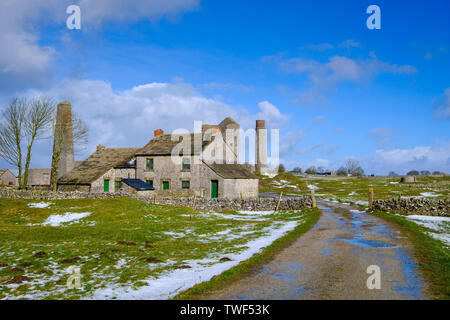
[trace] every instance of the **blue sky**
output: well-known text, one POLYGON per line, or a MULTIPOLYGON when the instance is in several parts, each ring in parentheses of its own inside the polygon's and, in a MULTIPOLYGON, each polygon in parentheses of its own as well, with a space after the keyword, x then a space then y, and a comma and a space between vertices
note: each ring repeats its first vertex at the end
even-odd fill
MULTIPOLYGON (((253 127, 255 118, 265 118, 269 127, 280 129, 281 162, 289 167, 319 165, 335 170, 350 157, 358 159, 367 173, 386 174, 392 170, 403 173, 412 169, 450 171, 450 25, 448 1, 232 1, 162 0, 129 2, 120 0, 19 1, 1 3, 0 41, 3 52, 0 56, 0 101, 4 106, 13 96, 46 94, 58 100, 69 100, 90 129, 90 143, 77 157, 87 157, 99 143, 112 147, 141 146, 151 138, 155 129, 160 127, 168 132, 180 127, 192 130, 194 119, 213 124, 230 114, 245 128, 253 127), (81 5, 82 30, 67 30, 65 8, 71 4, 81 5), (374 3, 381 8, 381 30, 368 30, 366 8, 374 3)), ((40 141, 34 151, 33 167, 48 167, 51 142, 40 141)), ((8 166, 0 161, 0 167, 8 166)))

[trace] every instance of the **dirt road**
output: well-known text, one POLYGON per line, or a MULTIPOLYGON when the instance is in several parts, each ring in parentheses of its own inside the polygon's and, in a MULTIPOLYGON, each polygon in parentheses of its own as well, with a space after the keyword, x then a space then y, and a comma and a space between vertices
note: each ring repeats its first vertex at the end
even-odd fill
POLYGON ((347 206, 328 202, 321 202, 317 204, 323 213, 318 223, 308 232, 299 238, 294 243, 277 254, 275 258, 266 264, 255 269, 250 274, 219 289, 208 293, 199 299, 426 299, 425 292, 426 284, 420 275, 414 258, 411 253, 411 245, 407 238, 383 220, 347 206), (367 268, 372 265, 380 266, 381 274, 381 289, 368 289, 367 284, 368 277, 367 268))

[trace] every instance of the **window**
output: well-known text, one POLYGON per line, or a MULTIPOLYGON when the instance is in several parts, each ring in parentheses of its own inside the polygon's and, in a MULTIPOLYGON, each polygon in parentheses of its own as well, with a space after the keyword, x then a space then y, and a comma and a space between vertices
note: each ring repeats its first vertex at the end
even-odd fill
POLYGON ((182 163, 182 170, 185 171, 190 171, 191 167, 190 162, 190 158, 183 158, 182 163))
POLYGON ((115 192, 118 192, 120 189, 122 185, 122 182, 120 181, 115 181, 115 192))
POLYGON ((163 183, 163 190, 169 190, 170 186, 169 181, 163 181, 162 185, 163 183))
POLYGON ((146 183, 150 185, 152 188, 153 186, 153 180, 146 180, 146 183))
POLYGON ((150 158, 146 158, 146 170, 151 171, 153 170, 153 163, 154 165, 153 160, 155 159, 150 158))
POLYGON ((188 180, 184 181, 182 181, 182 189, 190 189, 190 181, 188 180))

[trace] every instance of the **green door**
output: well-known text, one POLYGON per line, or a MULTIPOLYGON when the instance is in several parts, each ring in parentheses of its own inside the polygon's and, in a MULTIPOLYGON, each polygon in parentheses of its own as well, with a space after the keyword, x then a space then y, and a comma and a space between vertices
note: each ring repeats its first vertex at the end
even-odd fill
POLYGON ((216 180, 212 180, 211 183, 211 198, 218 198, 218 181, 216 180))
POLYGON ((169 182, 167 181, 163 181, 163 190, 169 190, 169 182))
POLYGON ((104 180, 104 192, 109 192, 109 180, 104 180))

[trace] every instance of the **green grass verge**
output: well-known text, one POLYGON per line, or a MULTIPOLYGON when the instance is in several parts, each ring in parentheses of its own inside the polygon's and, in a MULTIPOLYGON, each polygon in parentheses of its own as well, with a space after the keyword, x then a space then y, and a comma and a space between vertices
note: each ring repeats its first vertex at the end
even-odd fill
POLYGON ((422 271, 425 278, 429 284, 428 291, 437 299, 450 299, 450 251, 444 247, 441 241, 433 238, 427 234, 428 229, 418 225, 402 216, 395 215, 379 211, 375 211, 370 214, 375 215, 394 223, 406 233, 409 239, 414 244, 413 252, 418 261, 419 266, 422 271))
POLYGON ((288 246, 300 236, 310 230, 317 222, 321 214, 320 210, 316 209, 309 209, 304 222, 300 224, 293 230, 275 241, 270 245, 264 248, 261 253, 254 255, 249 259, 242 262, 238 265, 226 271, 219 275, 214 277, 209 281, 201 283, 179 294, 172 299, 177 300, 193 300, 198 299, 201 295, 205 295, 211 290, 218 289, 226 285, 232 281, 236 281, 245 276, 249 272, 258 266, 274 258, 275 255, 282 249, 288 246))

